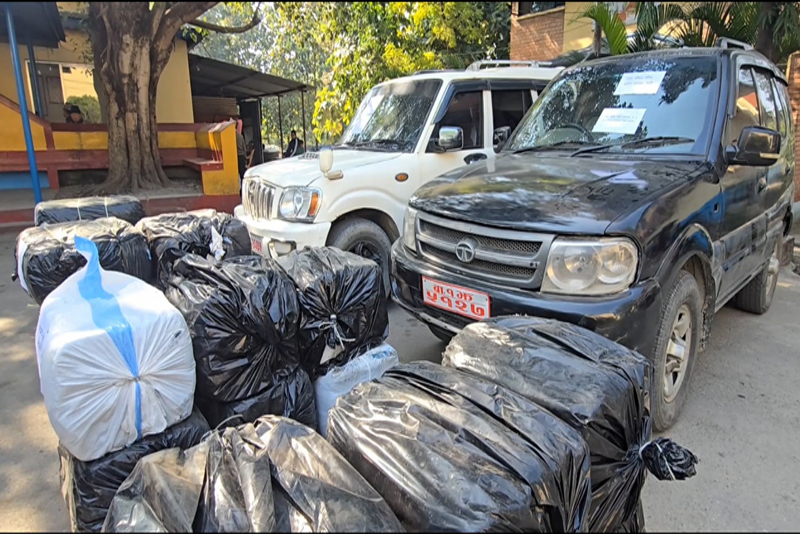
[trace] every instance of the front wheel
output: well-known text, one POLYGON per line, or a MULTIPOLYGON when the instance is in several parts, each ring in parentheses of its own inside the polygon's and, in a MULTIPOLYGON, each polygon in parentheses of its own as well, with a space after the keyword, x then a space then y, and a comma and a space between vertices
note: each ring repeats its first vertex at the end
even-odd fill
POLYGON ((342 220, 334 226, 328 238, 328 245, 366 258, 375 261, 381 269, 385 297, 389 295, 390 287, 389 273, 391 242, 386 234, 380 226, 369 220, 358 218, 342 220))
POLYGON ((688 387, 702 332, 702 302, 700 290, 694 277, 689 272, 681 270, 667 294, 662 307, 661 318, 652 355, 652 361, 655 371, 651 391, 652 412, 655 430, 664 431, 672 427, 678 418, 688 394, 688 387))

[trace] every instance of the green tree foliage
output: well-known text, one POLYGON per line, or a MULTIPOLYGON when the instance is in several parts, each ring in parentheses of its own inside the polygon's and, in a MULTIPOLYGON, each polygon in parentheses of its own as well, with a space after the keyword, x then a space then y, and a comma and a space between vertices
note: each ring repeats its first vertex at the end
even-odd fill
MULTIPOLYGON (((484 58, 507 58, 509 52, 510 2, 277 2, 263 7, 262 23, 249 32, 233 36, 208 36, 197 46, 196 53, 303 82, 316 88, 306 99, 307 126, 321 143, 334 142, 349 122, 366 92, 377 83, 425 69, 454 68, 463 69, 473 61, 484 58)), ((299 95, 288 95, 282 99, 284 137, 292 127, 302 138, 299 95)), ((264 135, 272 143, 277 144, 277 102, 273 98, 264 100, 264 135)), ((205 19, 229 25, 239 24, 248 17, 238 14, 225 3, 206 13, 205 19)), ((312 134, 308 131, 308 143, 312 144, 312 134)))
POLYGON ((83 95, 81 96, 71 96, 66 99, 66 104, 73 104, 79 107, 84 117, 84 121, 87 123, 102 123, 100 104, 97 97, 90 95, 83 95))
POLYGON ((639 2, 636 7, 638 24, 636 31, 629 36, 624 25, 617 14, 605 3, 598 3, 587 7, 580 16, 594 21, 600 26, 605 37, 611 54, 619 54, 653 49, 661 46, 652 38, 668 24, 675 24, 675 37, 686 46, 713 46, 719 37, 724 37, 741 41, 752 45, 759 51, 776 63, 784 62, 792 52, 800 50, 800 2, 698 2, 675 4, 639 2))

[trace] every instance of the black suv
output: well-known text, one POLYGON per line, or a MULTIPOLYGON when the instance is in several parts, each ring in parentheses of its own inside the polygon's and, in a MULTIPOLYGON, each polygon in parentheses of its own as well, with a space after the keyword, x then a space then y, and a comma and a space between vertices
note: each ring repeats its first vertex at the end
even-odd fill
POLYGON ((392 248, 392 294, 396 303, 429 325, 434 334, 446 340, 466 324, 492 315, 522 314, 559 319, 579 324, 651 357, 655 368, 651 405, 657 430, 665 430, 675 422, 683 404, 696 355, 705 345, 714 313, 730 300, 741 309, 761 315, 768 310, 774 293, 784 247, 791 247, 791 202, 793 197, 794 137, 785 76, 760 53, 725 47, 665 50, 605 58, 575 65, 553 80, 510 137, 496 160, 476 163, 443 175, 419 189, 410 200, 402 236, 392 248))

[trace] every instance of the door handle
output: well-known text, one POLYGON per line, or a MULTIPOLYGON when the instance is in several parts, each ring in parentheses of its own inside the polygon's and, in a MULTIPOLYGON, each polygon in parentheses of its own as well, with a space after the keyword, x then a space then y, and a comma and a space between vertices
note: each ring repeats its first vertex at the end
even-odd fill
POLYGON ((468 155, 464 157, 464 160, 466 164, 470 164, 481 160, 487 159, 487 155, 484 153, 474 153, 468 155))
POLYGON ((758 179, 757 189, 759 193, 760 193, 765 190, 767 186, 767 182, 766 177, 762 177, 758 179))

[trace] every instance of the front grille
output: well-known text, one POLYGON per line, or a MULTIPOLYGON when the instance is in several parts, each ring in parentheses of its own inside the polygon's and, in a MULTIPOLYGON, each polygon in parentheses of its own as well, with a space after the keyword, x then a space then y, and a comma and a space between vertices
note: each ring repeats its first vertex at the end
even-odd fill
POLYGON ((509 239, 503 239, 480 235, 473 235, 453 229, 440 226, 420 220, 420 229, 421 232, 446 241, 456 243, 467 237, 472 237, 479 243, 480 247, 496 252, 513 254, 518 255, 537 255, 542 243, 534 241, 520 241, 509 239))
POLYGON ((531 289, 538 288, 542 278, 542 271, 553 236, 525 232, 504 230, 444 219, 419 211, 417 227, 417 239, 423 256, 447 269, 510 286, 531 289), (456 253, 457 246, 466 240, 474 249, 474 260, 467 262, 460 261, 456 253))
POLYGON ((243 181, 243 207, 245 215, 255 219, 270 219, 270 211, 275 190, 275 188, 267 183, 257 179, 250 178, 243 181))

